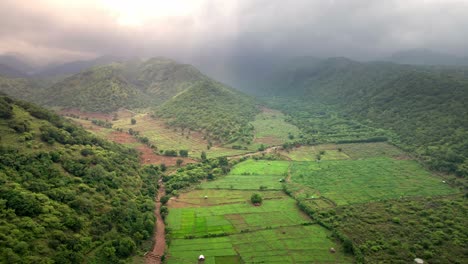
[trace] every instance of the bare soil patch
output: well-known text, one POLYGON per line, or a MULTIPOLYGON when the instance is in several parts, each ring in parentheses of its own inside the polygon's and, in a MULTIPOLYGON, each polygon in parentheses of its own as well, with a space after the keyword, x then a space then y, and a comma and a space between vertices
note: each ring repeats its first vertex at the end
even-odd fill
POLYGON ((134 137, 127 133, 115 131, 113 131, 113 132, 109 134, 108 139, 115 142, 123 144, 133 143, 137 143, 138 142, 134 137))
POLYGON ((189 158, 179 157, 170 157, 166 156, 158 155, 154 153, 153 149, 152 149, 145 145, 143 145, 136 148, 141 154, 141 163, 144 164, 164 164, 167 166, 174 166, 177 164, 177 160, 179 159, 183 160, 183 161, 182 165, 192 163, 196 163, 197 161, 189 158))

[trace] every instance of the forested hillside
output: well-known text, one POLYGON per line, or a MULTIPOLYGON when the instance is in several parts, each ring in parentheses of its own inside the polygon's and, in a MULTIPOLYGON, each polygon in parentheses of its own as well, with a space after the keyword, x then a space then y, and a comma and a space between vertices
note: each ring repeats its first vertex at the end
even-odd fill
POLYGON ((161 117, 170 119, 169 124, 184 128, 203 131, 209 139, 233 142, 246 138, 251 137, 253 128, 248 124, 258 111, 255 105, 254 99, 234 90, 228 88, 219 83, 212 81, 201 81, 192 87, 179 94, 164 104, 157 110, 156 114, 161 117))
MULTIPOLYGON (((295 97, 306 106, 318 103, 327 105, 346 119, 356 119, 366 126, 385 129, 399 136, 393 139, 394 143, 424 159, 432 169, 468 176, 468 103, 468 79, 464 68, 423 67, 385 63, 361 63, 342 58, 334 58, 322 61, 313 61, 306 66, 303 62, 300 67, 285 69, 271 78, 267 91, 287 98, 295 97)), ((302 123, 320 114, 321 110, 309 110, 287 105, 281 106, 295 119, 303 119, 295 123, 302 123)))
POLYGON ((72 76, 54 85, 45 91, 43 101, 45 105, 52 106, 58 106, 76 108, 94 112, 110 112, 121 107, 129 107, 146 106, 148 102, 140 91, 126 78, 122 75, 123 66, 117 63, 104 66, 100 66, 86 70, 78 74, 72 76))
POLYGON ((41 91, 40 85, 35 81, 23 78, 13 78, 4 76, 0 76, 0 92, 7 94, 12 97, 17 98, 21 98, 28 101, 36 101, 38 96, 41 91))
POLYGON ((78 108, 85 111, 100 112, 112 112, 122 107, 129 108, 140 108, 156 106, 162 103, 178 93, 192 86, 195 81, 209 79, 190 65, 179 64, 172 60, 161 58, 155 58, 144 61, 135 60, 109 64, 102 66, 97 66, 83 71, 57 83, 45 91, 42 102, 46 105, 53 106, 78 108))
POLYGON ((143 241, 152 235, 155 220, 153 215, 154 205, 153 200, 156 190, 155 183, 159 173, 155 167, 140 168, 138 152, 96 137, 52 113, 44 109, 22 101, 17 101, 2 95, 0 99, 0 230, 0 263, 9 263, 116 263, 133 255, 140 250, 143 241))

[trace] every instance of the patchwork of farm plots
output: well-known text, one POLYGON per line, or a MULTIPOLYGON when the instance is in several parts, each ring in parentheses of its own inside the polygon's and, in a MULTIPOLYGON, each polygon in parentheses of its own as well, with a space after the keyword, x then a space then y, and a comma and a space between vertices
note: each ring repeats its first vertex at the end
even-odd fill
POLYGON ((312 225, 308 226, 293 226, 268 229, 222 237, 197 239, 176 239, 172 240, 169 250, 169 254, 168 263, 194 263, 198 255, 203 254, 206 258, 205 264, 256 263, 353 263, 352 258, 339 252, 334 253, 330 253, 329 249, 337 246, 334 242, 328 238, 330 235, 329 231, 318 225, 312 225))
POLYGON ((297 208, 296 202, 282 191, 272 190, 282 188, 279 179, 286 177, 290 165, 288 161, 280 161, 248 160, 235 166, 229 175, 218 180, 204 183, 196 190, 182 194, 178 198, 174 198, 169 202, 170 212, 167 218, 168 226, 171 231, 171 245, 169 249, 169 263, 192 263, 200 253, 207 257, 205 263, 311 263, 352 263, 352 258, 344 254, 342 248, 329 238, 331 233, 319 225, 315 224, 297 208), (255 206, 250 203, 250 196, 255 192, 261 193, 263 200, 262 206, 255 206), (259 186, 267 186, 266 190, 258 192, 259 186), (331 247, 337 249, 337 253, 329 253, 331 247), (257 179, 253 182, 247 179, 252 177, 257 179), (223 186, 224 189, 217 189, 216 185, 223 186))
POLYGON ((284 186, 299 200, 316 208, 331 207, 412 196, 423 196, 446 195, 458 192, 437 177, 428 172, 415 161, 410 160, 399 150, 384 143, 325 145, 296 149, 289 152, 290 158, 303 161, 277 161, 248 159, 235 165, 228 175, 215 180, 202 183, 197 189, 174 198, 169 202, 170 212, 167 218, 168 226, 171 230, 171 243, 168 253, 168 263, 192 263, 200 253, 208 257, 204 263, 351 263, 353 258, 343 253, 342 247, 330 238, 330 232, 322 227, 315 224, 298 210, 295 200, 285 195, 281 190, 284 186), (264 199, 262 206, 253 206, 248 199, 255 192, 261 194, 264 199), (307 156, 322 155, 321 161, 308 161, 307 156), (332 247, 338 250, 334 255, 328 251, 332 247))

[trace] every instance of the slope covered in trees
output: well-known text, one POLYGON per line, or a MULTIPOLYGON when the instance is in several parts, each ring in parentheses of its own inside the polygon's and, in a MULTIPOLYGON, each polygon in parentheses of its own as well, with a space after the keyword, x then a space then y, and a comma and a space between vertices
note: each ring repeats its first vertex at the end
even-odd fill
POLYGON ((258 111, 254 103, 254 99, 234 90, 228 88, 219 83, 212 81, 203 81, 195 83, 195 85, 174 97, 158 108, 156 114, 161 117, 170 119, 169 124, 184 128, 203 131, 209 139, 222 141, 233 142, 246 138, 251 137, 253 128, 248 124, 258 111))
MULTIPOLYGON (((284 97, 299 97, 304 106, 317 103, 326 104, 347 119, 357 119, 364 125, 376 128, 382 128, 397 134, 398 138, 392 139, 395 144, 420 156, 434 169, 466 176, 468 172, 468 105, 468 80, 465 68, 424 67, 386 63, 362 63, 342 58, 334 58, 321 61, 313 61, 309 65, 285 69, 270 80, 268 91, 284 97)), ((289 111, 296 123, 303 123, 317 115, 321 111, 312 111, 282 104, 283 110, 289 111)))
POLYGON ((0 199, 0 263, 80 263, 85 261, 91 263, 116 263, 133 255, 142 247, 142 242, 152 235, 155 220, 153 214, 154 205, 153 200, 156 190, 155 183, 159 173, 155 167, 142 168, 139 164, 139 157, 136 151, 100 139, 44 109, 22 101, 17 101, 1 95, 0 100, 0 199))
POLYGON ((83 71, 55 84, 44 92, 45 96, 42 102, 46 105, 54 106, 79 108, 84 111, 105 112, 109 112, 114 111, 121 107, 130 108, 148 107, 158 105, 180 92, 192 86, 194 82, 208 78, 190 65, 179 64, 172 60, 161 58, 154 58, 144 61, 136 60, 110 64, 102 66, 97 66, 83 71))

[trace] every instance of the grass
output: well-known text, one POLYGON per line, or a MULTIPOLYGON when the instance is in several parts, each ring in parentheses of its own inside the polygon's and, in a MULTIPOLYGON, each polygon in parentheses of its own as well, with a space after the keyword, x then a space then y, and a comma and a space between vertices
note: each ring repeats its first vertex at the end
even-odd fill
POLYGON ((258 145, 262 144, 269 145, 279 145, 285 142, 291 141, 288 135, 292 135, 293 137, 297 137, 300 133, 299 129, 295 126, 285 121, 285 116, 279 111, 269 109, 265 109, 262 113, 258 114, 255 119, 251 124, 254 126, 255 132, 255 136, 254 145, 258 145))
POLYGON ((297 161, 314 161, 317 159, 317 155, 321 154, 321 160, 333 160, 356 159, 361 159, 375 157, 396 157, 407 158, 403 152, 397 148, 387 143, 380 142, 378 143, 333 144, 326 144, 311 146, 303 146, 287 151, 281 151, 281 154, 288 157, 292 160, 297 161))
POLYGON ((321 161, 323 162, 295 162, 291 169, 292 177, 292 181, 301 184, 308 186, 318 191, 319 195, 325 197, 334 201, 337 205, 341 205, 388 199, 398 198, 408 196, 422 196, 445 195, 455 193, 456 190, 443 183, 441 179, 432 175, 421 167, 416 161, 404 160, 397 160, 385 157, 359 160, 321 161))
POLYGON ((314 161, 317 159, 317 155, 321 155, 321 160, 336 160, 349 159, 350 157, 345 153, 338 150, 335 146, 337 145, 318 145, 316 146, 303 146, 287 151, 281 151, 281 154, 286 156, 295 161, 314 161))
POLYGON ((265 186, 269 190, 278 190, 282 189, 282 184, 279 180, 286 178, 288 173, 289 165, 289 161, 270 161, 249 159, 236 165, 227 176, 223 177, 218 180, 208 182, 202 185, 202 188, 213 189, 226 189, 249 190, 258 190, 261 186, 265 186))

